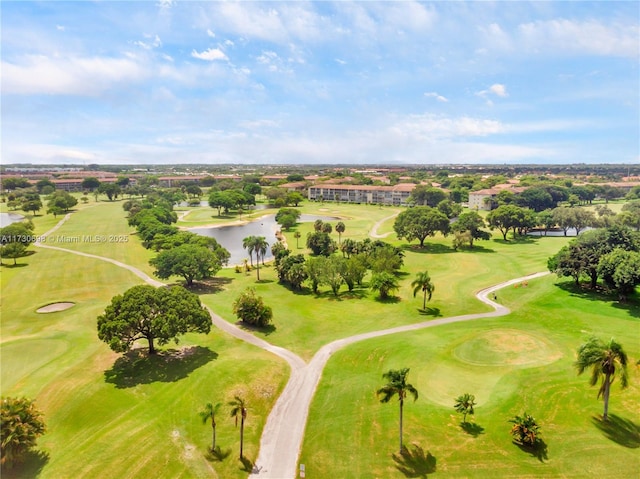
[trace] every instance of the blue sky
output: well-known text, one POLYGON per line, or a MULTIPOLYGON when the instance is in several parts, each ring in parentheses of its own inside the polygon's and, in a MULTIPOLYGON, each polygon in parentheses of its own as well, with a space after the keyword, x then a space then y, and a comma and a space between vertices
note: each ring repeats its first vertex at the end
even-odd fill
POLYGON ((2 162, 105 164, 205 163, 296 164, 308 163, 377 164, 518 163, 636 163, 640 161, 640 7, 638 2, 314 2, 185 2, 169 1, 1 2, 2 162))

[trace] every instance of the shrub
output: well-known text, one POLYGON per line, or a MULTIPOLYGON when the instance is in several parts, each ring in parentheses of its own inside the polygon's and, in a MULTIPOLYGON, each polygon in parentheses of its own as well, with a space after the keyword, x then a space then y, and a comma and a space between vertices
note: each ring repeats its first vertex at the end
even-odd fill
POLYGON ((236 300, 233 305, 233 312, 243 322, 254 326, 263 327, 267 326, 271 321, 273 315, 271 307, 265 305, 262 298, 256 295, 255 290, 251 288, 247 288, 236 300))

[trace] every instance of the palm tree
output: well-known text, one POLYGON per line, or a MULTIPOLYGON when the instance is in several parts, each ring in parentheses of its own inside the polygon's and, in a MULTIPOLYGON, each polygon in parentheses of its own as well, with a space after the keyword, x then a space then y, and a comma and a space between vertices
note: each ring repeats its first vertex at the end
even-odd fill
POLYGON ((260 266, 260 258, 262 255, 262 261, 264 266, 264 257, 267 251, 269 245, 264 236, 253 236, 252 244, 252 248, 256 255, 256 262, 257 280, 260 280, 259 272, 260 266))
POLYGON ((253 254, 255 250, 255 245, 256 237, 254 236, 248 236, 243 239, 243 249, 247 249, 248 253, 250 256, 251 267, 253 267, 252 258, 253 258, 253 254))
POLYGON ((409 368, 404 368, 400 370, 390 370, 383 374, 383 378, 388 380, 388 383, 377 391, 376 394, 381 397, 380 402, 385 403, 389 402, 393 396, 398 395, 400 411, 399 431, 400 445, 400 453, 402 453, 403 443, 402 439, 403 423, 403 409, 404 401, 408 394, 412 395, 415 401, 418 397, 418 392, 413 385, 407 383, 406 380, 409 368))
POLYGON ((215 406, 211 403, 207 403, 202 411, 199 412, 199 414, 202 419, 203 424, 206 424, 209 419, 211 420, 212 432, 212 446, 211 450, 214 451, 216 446, 216 425, 215 416, 221 406, 221 403, 217 403, 215 406))
POLYGON ((236 428, 239 416, 241 421, 240 430, 240 458, 242 461, 243 455, 243 445, 244 423, 247 416, 247 409, 245 401, 240 396, 235 396, 234 400, 228 403, 232 406, 231 417, 235 417, 236 428))
POLYGON ((341 235, 345 230, 346 228, 344 223, 342 222, 338 222, 335 227, 335 231, 338 233, 339 237, 339 245, 341 242, 341 235))
POLYGON ((457 398, 454 407, 456 411, 463 414, 463 424, 466 423, 466 418, 467 414, 474 415, 475 396, 469 393, 465 393, 457 398))
POLYGON ((29 450, 36 445, 37 438, 45 433, 46 427, 41 414, 32 400, 25 398, 6 397, 1 399, 0 408, 0 435, 1 439, 0 450, 0 464, 5 465, 10 468, 16 463, 22 461, 29 450))
POLYGON ((257 261, 260 256, 263 266, 264 264, 264 258, 269 248, 269 244, 264 236, 258 236, 255 240, 254 248, 256 253, 257 261))
POLYGON ((417 273, 416 279, 410 284, 413 288, 413 296, 415 297, 418 291, 423 291, 423 310, 427 309, 426 308, 426 302, 431 299, 433 292, 435 288, 427 271, 417 273))
POLYGON ((298 250, 299 248, 299 238, 301 237, 301 233, 298 231, 297 230, 294 234, 294 238, 296 238, 296 246, 298 250))
POLYGON ((620 370, 620 382, 623 389, 628 386, 627 363, 627 356, 621 345, 617 343, 614 339, 610 339, 607 343, 595 337, 591 337, 583 344, 578 349, 576 362, 574 364, 578 371, 578 375, 582 374, 586 369, 591 369, 590 385, 596 385, 601 379, 601 385, 598 394, 598 398, 602 395, 604 402, 603 422, 608 420, 608 405, 609 401, 610 387, 615 378, 617 366, 620 370))
POLYGON ((522 416, 517 415, 509 421, 513 424, 511 431, 511 434, 516 442, 524 446, 535 446, 540 440, 540 427, 537 423, 534 417, 525 412, 522 416))
POLYGON ((385 272, 377 273, 372 275, 369 285, 371 290, 378 291, 381 299, 384 300, 388 298, 392 292, 398 290, 398 282, 396 278, 392 274, 385 272))

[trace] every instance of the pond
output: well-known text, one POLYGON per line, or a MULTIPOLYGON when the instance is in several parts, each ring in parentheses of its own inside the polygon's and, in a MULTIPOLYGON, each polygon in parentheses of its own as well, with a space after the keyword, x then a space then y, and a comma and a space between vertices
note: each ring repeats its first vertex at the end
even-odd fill
POLYGON ((0 227, 4 227, 7 226, 12 223, 20 221, 24 219, 24 216, 21 215, 16 213, 0 213, 0 227))
MULTIPOLYGON (((527 234, 531 236, 548 236, 552 237, 565 236, 564 231, 559 228, 553 228, 545 230, 543 229, 536 229, 530 230, 527 234)), ((577 236, 575 228, 568 228, 566 237, 573 237, 577 236)), ((586 227, 580 230, 581 233, 588 230, 593 229, 590 227, 586 227)))
MULTIPOLYGON (((205 236, 214 238, 224 247, 230 252, 231 256, 229 262, 229 266, 241 265, 244 259, 250 258, 247 252, 242 246, 243 239, 249 236, 264 236, 269 245, 265 260, 267 261, 273 258, 270 249, 272 244, 277 241, 275 234, 280 228, 275 219, 275 215, 270 214, 245 224, 214 227, 210 227, 190 228, 189 231, 205 236)), ((339 220, 335 217, 302 214, 298 221, 301 222, 313 222, 319 219, 326 222, 339 220)))

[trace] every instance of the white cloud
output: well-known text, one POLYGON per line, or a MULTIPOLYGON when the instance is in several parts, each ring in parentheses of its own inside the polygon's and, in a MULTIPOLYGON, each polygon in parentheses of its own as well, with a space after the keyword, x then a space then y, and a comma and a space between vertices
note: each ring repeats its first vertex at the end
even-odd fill
POLYGON ((221 50, 216 48, 210 48, 202 52, 198 52, 194 49, 191 54, 192 57, 203 60, 208 61, 225 60, 229 60, 225 53, 221 50))
POLYGON ((90 96, 97 95, 119 83, 138 82, 149 76, 147 70, 138 63, 128 58, 86 57, 52 58, 41 55, 30 55, 22 58, 19 63, 11 63, 3 61, 1 70, 2 92, 12 94, 56 94, 90 96))
POLYGON ((283 59, 275 52, 270 50, 268 51, 263 51, 261 55, 256 58, 257 62, 267 67, 269 71, 274 72, 278 72, 291 73, 292 71, 289 65, 294 60, 290 58, 288 62, 283 59))
POLYGON ((150 50, 153 48, 157 48, 162 46, 162 42, 159 36, 157 34, 153 37, 150 35, 145 35, 145 38, 150 39, 147 41, 135 41, 134 44, 146 50, 150 50))
POLYGON ((267 128, 275 128, 280 127, 280 122, 275 120, 263 119, 261 120, 245 120, 238 123, 240 127, 251 130, 257 130, 267 128))
POLYGON ((489 87, 489 91, 494 94, 500 97, 507 97, 508 95, 506 88, 503 84, 493 84, 493 85, 489 87))
POLYGON ((450 118, 427 114, 422 115, 411 115, 391 126, 390 130, 400 136, 415 139, 431 139, 429 140, 462 137, 480 137, 489 135, 502 133, 506 131, 506 127, 500 122, 495 120, 472 118, 468 117, 450 118))
POLYGON ((175 4, 174 0, 159 0, 156 4, 156 6, 162 11, 160 12, 165 12, 171 9, 174 5, 175 4))
POLYGON ((341 65, 345 65, 347 62, 341 59, 337 58, 336 57, 335 62, 341 65))
POLYGON ((216 35, 215 34, 212 30, 208 29, 207 30, 207 35, 212 38, 215 38, 216 35))
POLYGON ((65 31, 65 26, 61 25, 56 25, 56 29, 59 31, 65 31))
POLYGON ((496 84, 491 85, 488 89, 477 92, 476 91, 476 95, 481 97, 486 100, 487 105, 492 106, 494 102, 490 98, 491 94, 498 97, 504 98, 508 97, 508 95, 505 85, 496 83, 496 84))
POLYGON ((522 43, 530 50, 542 53, 553 52, 559 53, 566 52, 591 55, 603 55, 629 57, 637 60, 640 54, 640 43, 638 39, 640 32, 636 19, 636 24, 625 24, 613 23, 608 25, 596 20, 577 21, 565 19, 558 19, 520 24, 518 28, 522 43))
POLYGON ((423 94, 425 95, 424 96, 428 98, 435 98, 437 101, 442 102, 448 102, 449 100, 445 97, 441 95, 440 95, 436 92, 428 92, 423 94))
POLYGON ((498 23, 492 23, 487 26, 480 26, 478 29, 484 37, 484 42, 486 42, 486 46, 475 51, 478 53, 485 54, 492 50, 507 51, 512 51, 514 47, 512 38, 498 23))

